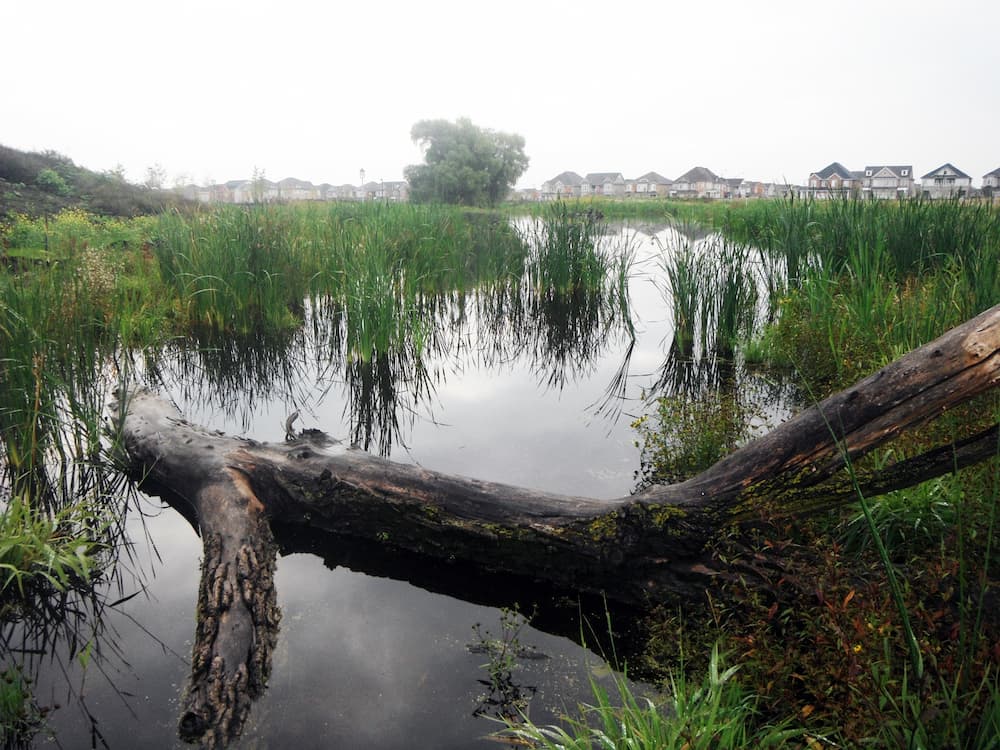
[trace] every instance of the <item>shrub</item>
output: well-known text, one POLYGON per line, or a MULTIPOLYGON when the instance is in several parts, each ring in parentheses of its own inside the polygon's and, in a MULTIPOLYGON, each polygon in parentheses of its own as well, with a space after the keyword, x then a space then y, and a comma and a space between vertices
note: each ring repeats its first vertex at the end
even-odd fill
POLYGON ((70 187, 59 173, 52 169, 47 168, 40 170, 35 179, 36 184, 42 189, 47 192, 62 196, 68 196, 72 191, 70 187))

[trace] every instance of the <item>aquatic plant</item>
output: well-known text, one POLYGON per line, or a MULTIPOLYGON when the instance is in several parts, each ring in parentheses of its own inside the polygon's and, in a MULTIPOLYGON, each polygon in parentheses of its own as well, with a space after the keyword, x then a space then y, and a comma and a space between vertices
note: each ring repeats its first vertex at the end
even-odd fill
POLYGON ((666 694, 657 700, 638 695, 630 685, 625 674, 614 674, 614 696, 591 677, 590 682, 594 703, 579 705, 574 713, 564 715, 560 725, 539 726, 523 715, 518 719, 507 719, 507 729, 498 734, 498 738, 523 742, 532 747, 554 750, 589 750, 593 748, 667 750, 724 750, 728 749, 786 747, 794 740, 803 740, 805 732, 784 722, 773 724, 760 721, 757 710, 757 699, 742 687, 736 678, 740 666, 727 666, 717 645, 712 648, 706 672, 699 681, 690 681, 681 669, 669 676, 666 694))

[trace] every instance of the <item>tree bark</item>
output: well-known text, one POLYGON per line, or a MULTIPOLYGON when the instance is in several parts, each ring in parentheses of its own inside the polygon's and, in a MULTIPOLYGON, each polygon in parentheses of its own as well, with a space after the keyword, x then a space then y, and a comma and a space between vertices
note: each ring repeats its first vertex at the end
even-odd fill
POLYGON ((166 487, 192 504, 205 543, 195 660, 183 726, 193 738, 222 719, 240 724, 240 696, 260 689, 267 675, 267 651, 276 631, 277 615, 270 578, 275 558, 267 519, 298 523, 481 569, 532 577, 577 590, 600 591, 623 602, 639 603, 667 595, 697 595, 708 573, 702 553, 708 541, 735 522, 800 514, 850 500, 858 491, 879 492, 904 487, 998 454, 997 426, 870 476, 844 470, 857 459, 901 433, 1000 385, 1000 309, 999 305, 795 417, 686 482, 654 487, 634 495, 608 501, 547 493, 444 474, 383 459, 315 436, 275 445, 230 437, 186 423, 173 407, 149 392, 132 393, 122 402, 124 446, 136 476, 166 487))

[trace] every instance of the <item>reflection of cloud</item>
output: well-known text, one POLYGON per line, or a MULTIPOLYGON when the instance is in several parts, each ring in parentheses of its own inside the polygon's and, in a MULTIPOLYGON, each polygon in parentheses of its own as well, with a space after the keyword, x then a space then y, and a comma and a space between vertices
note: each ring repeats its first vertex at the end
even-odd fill
MULTIPOLYGON (((474 640, 473 625, 478 622, 495 636, 499 635, 499 611, 427 592, 395 580, 374 578, 342 569, 327 570, 318 556, 294 555, 280 559, 275 581, 284 615, 279 653, 268 691, 255 710, 254 733, 278 747, 334 746, 382 748, 467 748, 471 738, 493 732, 497 728, 472 716, 481 687, 483 655, 470 653, 465 646, 474 640)), ((546 705, 558 709, 585 697, 587 664, 598 660, 570 641, 526 628, 519 638, 552 658, 525 661, 519 669, 527 683, 540 686, 536 720, 546 705)))

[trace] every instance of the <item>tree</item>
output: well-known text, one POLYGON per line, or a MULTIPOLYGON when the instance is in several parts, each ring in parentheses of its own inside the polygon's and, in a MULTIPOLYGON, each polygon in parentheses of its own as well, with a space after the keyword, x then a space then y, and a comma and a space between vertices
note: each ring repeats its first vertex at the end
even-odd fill
POLYGON ((160 163, 156 163, 146 169, 146 177, 143 183, 145 187, 155 190, 162 189, 167 177, 166 169, 160 163))
POLYGON ((504 199, 516 180, 527 168, 529 161, 524 152, 524 140, 523 136, 479 128, 466 118, 462 118, 453 123, 445 120, 426 120, 416 123, 411 130, 411 139, 424 149, 425 164, 407 166, 405 175, 410 185, 410 199, 416 202, 434 202, 464 205, 495 205, 504 199))

